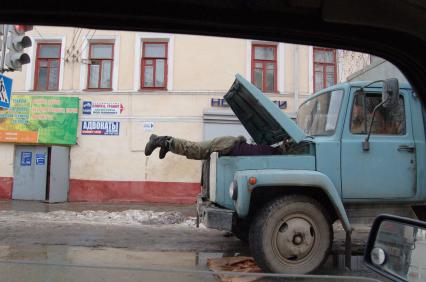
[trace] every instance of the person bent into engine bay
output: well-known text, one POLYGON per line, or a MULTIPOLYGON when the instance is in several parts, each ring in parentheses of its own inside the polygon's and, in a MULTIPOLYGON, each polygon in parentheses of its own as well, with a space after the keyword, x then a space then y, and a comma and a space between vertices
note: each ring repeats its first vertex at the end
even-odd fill
POLYGON ((156 148, 160 148, 159 157, 162 160, 169 151, 175 154, 185 156, 189 159, 200 160, 208 160, 212 152, 217 152, 222 156, 244 156, 267 155, 279 155, 296 151, 297 147, 293 144, 289 142, 285 142, 276 147, 262 144, 249 144, 244 136, 240 136, 236 137, 232 136, 225 136, 219 137, 209 140, 199 142, 195 142, 183 139, 176 138, 169 136, 159 136, 152 134, 145 148, 145 155, 147 156, 151 155, 156 148))

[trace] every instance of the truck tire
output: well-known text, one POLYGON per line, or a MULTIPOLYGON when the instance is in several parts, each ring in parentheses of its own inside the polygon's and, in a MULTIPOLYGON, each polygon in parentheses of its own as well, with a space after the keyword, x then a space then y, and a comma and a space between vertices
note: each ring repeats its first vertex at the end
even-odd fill
POLYGON ((315 200, 309 197, 301 195, 290 195, 274 200, 270 202, 260 209, 250 227, 249 242, 251 253, 257 264, 261 267, 263 271, 279 273, 300 274, 310 273, 320 266, 326 259, 329 253, 333 239, 333 234, 331 222, 328 215, 320 204, 315 200))

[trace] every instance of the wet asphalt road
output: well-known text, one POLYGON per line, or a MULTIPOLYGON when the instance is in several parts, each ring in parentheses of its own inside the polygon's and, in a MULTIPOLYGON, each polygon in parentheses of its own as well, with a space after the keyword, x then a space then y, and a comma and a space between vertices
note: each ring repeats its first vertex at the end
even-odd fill
POLYGON ((11 224, 0 223, 0 245, 52 245, 75 246, 124 248, 142 251, 190 251, 227 252, 244 250, 245 246, 239 240, 234 237, 226 237, 228 233, 204 228, 165 226, 133 226, 103 225, 51 223, 37 223, 23 222, 11 224))
MULTIPOLYGON (((132 250, 125 248, 83 247, 40 245, 23 246, 19 245, 0 245, 0 281, 116 281, 201 281, 205 282, 212 281, 218 281, 218 278, 209 271, 206 266, 208 259, 231 255, 235 253, 193 252, 153 252, 132 250)), ((293 277, 267 277, 263 274, 258 274, 257 281, 375 281, 368 279, 375 276, 364 269, 359 259, 353 260, 353 265, 356 269, 351 272, 345 271, 337 258, 337 262, 331 258, 321 270, 330 276, 320 278, 314 277, 297 278, 293 277), (360 280, 360 276, 366 277, 360 280)), ((243 282, 253 281, 253 276, 244 277, 240 276, 237 280, 225 280, 243 282)))
MULTIPOLYGON (((169 281, 217 281, 213 275, 202 271, 208 271, 206 264, 208 258, 239 255, 250 255, 247 246, 226 232, 192 226, 168 224, 162 225, 109 224, 99 223, 91 224, 61 221, 57 222, 0 216, 0 281, 169 281)), ((318 273, 323 274, 377 277, 365 268, 360 257, 353 256, 353 272, 344 270, 344 263, 341 255, 331 257, 318 273)), ((58 206, 34 205, 4 205, 0 200, 0 211, 22 211, 26 213, 39 212, 40 208, 51 210, 75 210, 82 211, 95 206, 81 205, 66 205, 58 206)), ((175 210, 180 208, 171 206, 164 207, 148 205, 140 209, 151 210, 175 210)), ((334 249, 338 252, 343 242, 338 238, 343 237, 338 229, 334 249)), ((194 210, 190 207, 182 207, 183 215, 192 216, 194 210)), ((365 231, 358 233, 360 242, 364 241, 367 234, 365 231)), ((126 210, 129 206, 121 205, 117 210, 126 210)), ((267 281, 282 281, 275 278, 268 278, 267 281)), ((108 211, 108 207, 96 206, 100 209, 108 211)), ((330 278, 324 281, 345 281, 330 278)), ((117 207, 111 206, 110 211, 116 211, 117 207)), ((297 279, 293 281, 318 281, 297 279)), ((133 210, 141 207, 132 205, 133 210)))
MULTIPOLYGON (((226 256, 249 255, 249 251, 247 247, 234 237, 219 231, 180 226, 107 226, 103 225, 43 223, 16 222, 12 224, 0 223, 0 281, 141 281, 217 281, 213 275, 204 272, 200 273, 195 271, 207 271, 207 259, 226 256)), ((344 267, 343 255, 330 257, 326 264, 319 270, 317 274, 374 277, 378 278, 364 267, 361 256, 354 256, 352 260, 352 271, 347 271, 344 267)), ((347 281, 340 278, 329 278, 322 281, 347 281)), ((292 281, 318 281, 297 279, 292 281)), ((282 281, 275 277, 272 281, 282 281)), ((271 281, 270 277, 264 281, 271 281)))

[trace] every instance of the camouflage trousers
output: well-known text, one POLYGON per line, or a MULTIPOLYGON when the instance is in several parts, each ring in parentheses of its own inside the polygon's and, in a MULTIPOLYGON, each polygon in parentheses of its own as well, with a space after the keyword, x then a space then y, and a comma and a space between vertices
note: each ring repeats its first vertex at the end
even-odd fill
POLYGON ((230 152, 236 142, 246 142, 246 139, 242 136, 237 137, 229 136, 225 136, 221 137, 218 137, 211 140, 196 142, 176 138, 172 138, 170 145, 170 151, 176 154, 185 156, 189 159, 202 160, 208 159, 213 152, 217 152, 222 154, 226 154, 230 152))

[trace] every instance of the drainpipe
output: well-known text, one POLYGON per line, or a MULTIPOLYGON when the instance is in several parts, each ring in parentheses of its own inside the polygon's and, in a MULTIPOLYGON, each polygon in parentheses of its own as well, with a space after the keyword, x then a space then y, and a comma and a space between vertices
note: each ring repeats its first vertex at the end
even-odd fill
POLYGON ((297 112, 297 110, 299 106, 299 81, 300 73, 299 68, 300 70, 299 53, 299 45, 294 45, 293 48, 293 53, 294 51, 293 58, 294 63, 293 68, 293 75, 294 95, 294 112, 297 112))
MULTIPOLYGON (((4 67, 5 59, 7 44, 7 38, 9 29, 9 25, 5 25, 7 24, 3 25, 3 33, 3 42, 0 41, 0 44, 2 44, 2 46, 0 46, 1 53, 0 56, 0 73, 4 73, 4 67)), ((0 29, 2 26, 2 25, 0 25, 0 29)))

